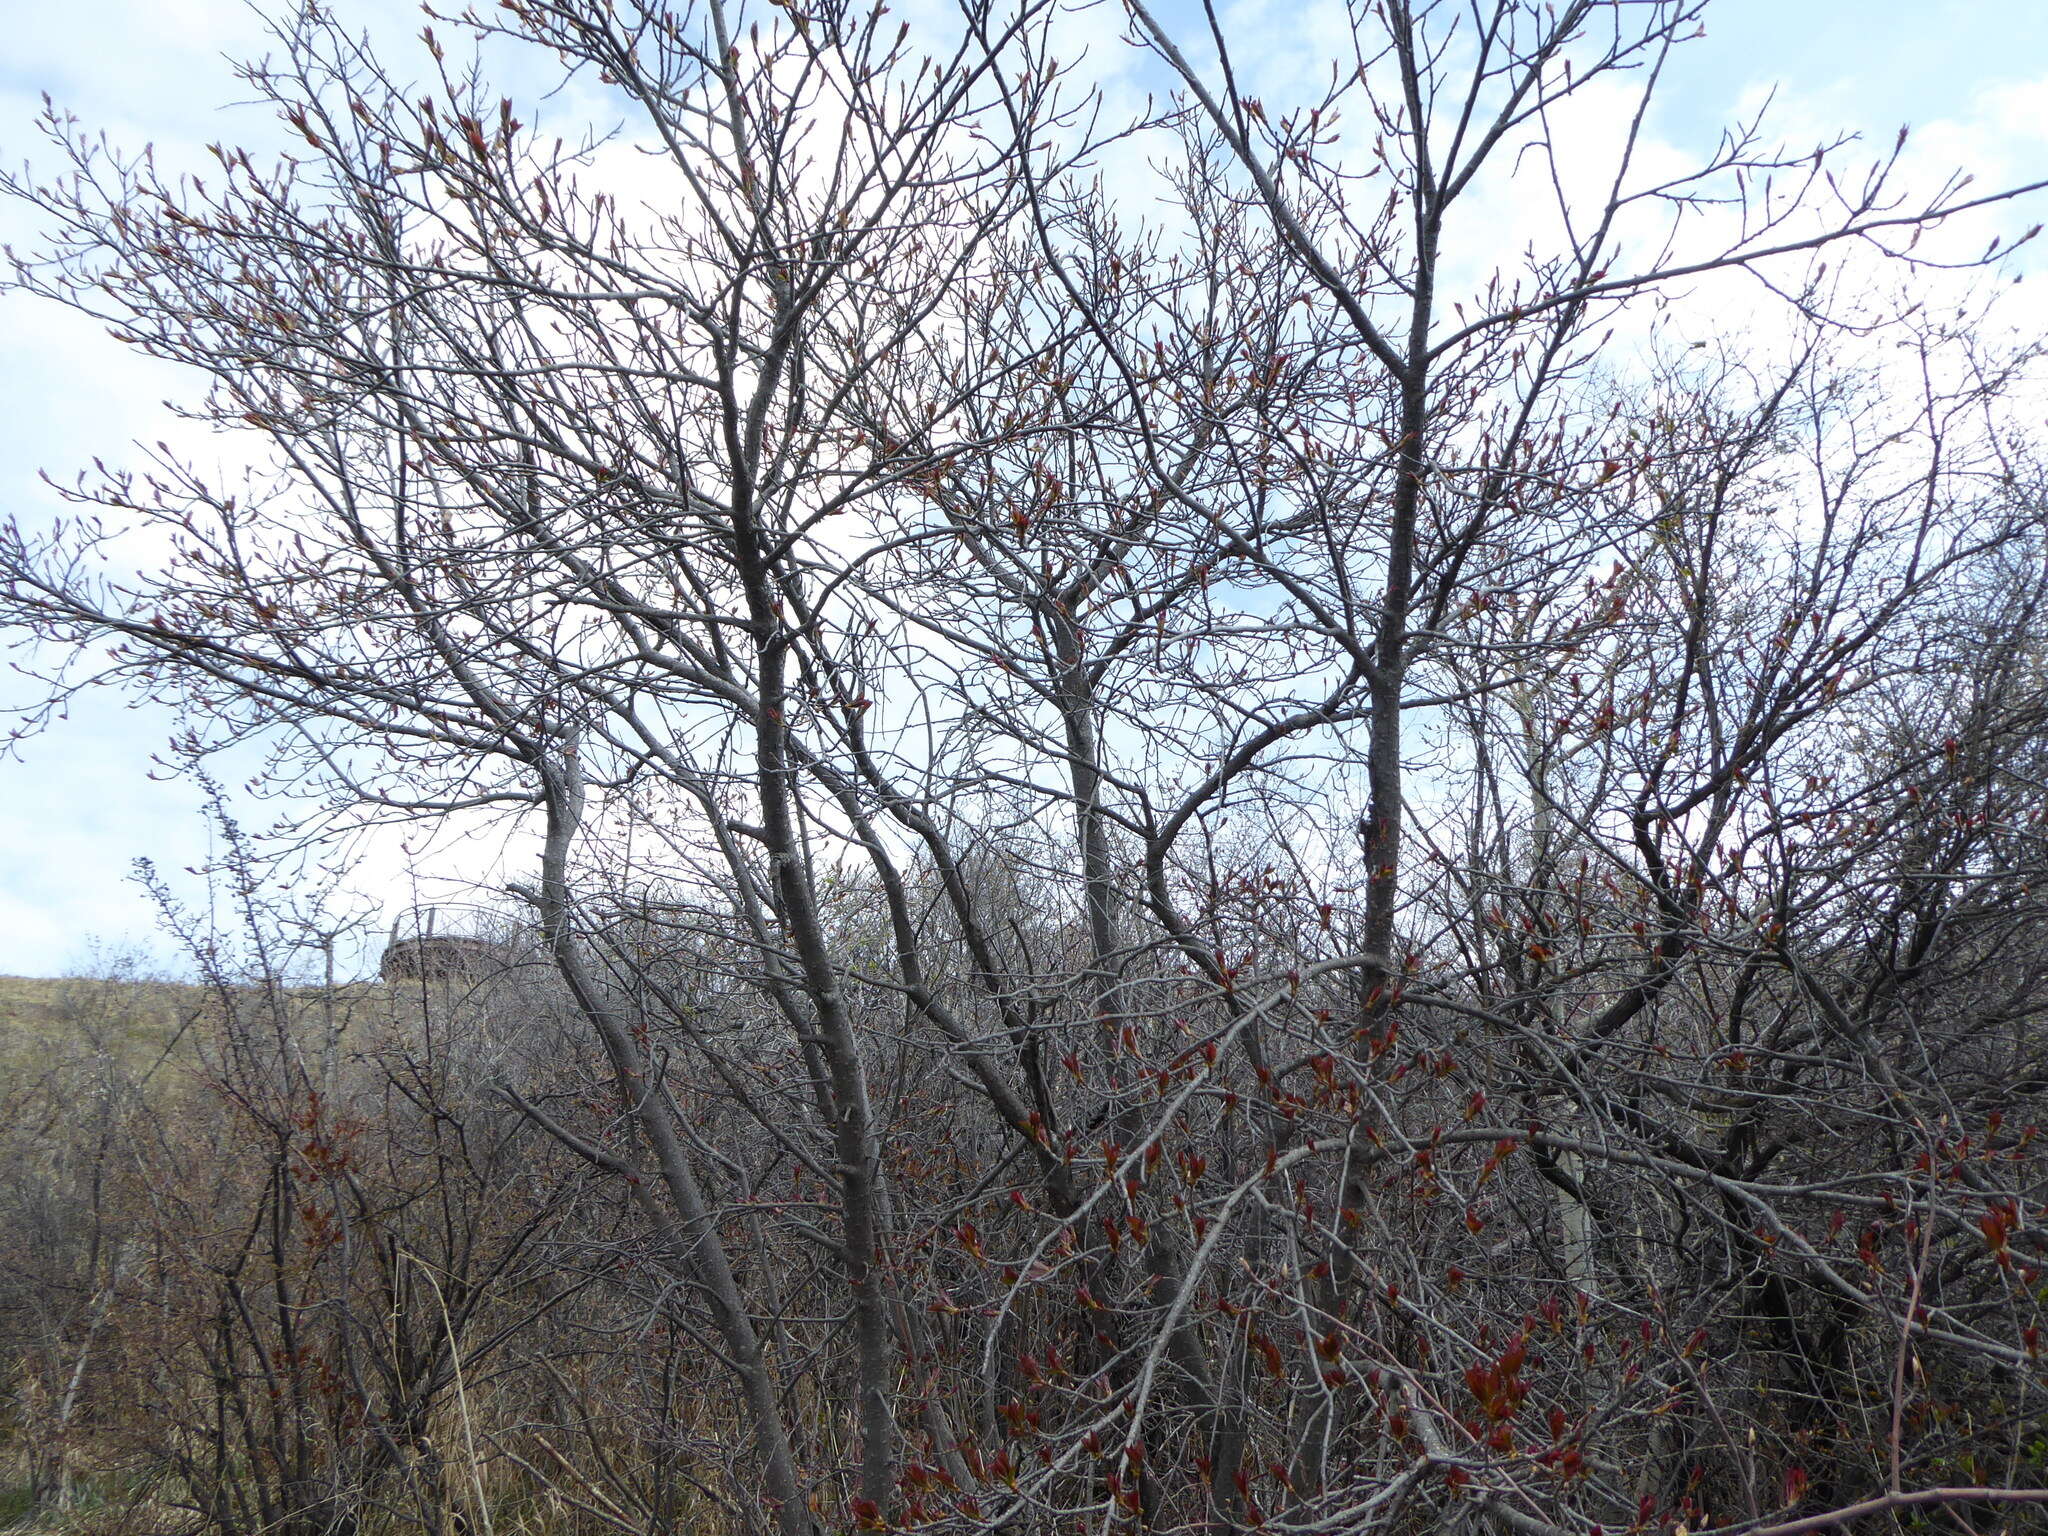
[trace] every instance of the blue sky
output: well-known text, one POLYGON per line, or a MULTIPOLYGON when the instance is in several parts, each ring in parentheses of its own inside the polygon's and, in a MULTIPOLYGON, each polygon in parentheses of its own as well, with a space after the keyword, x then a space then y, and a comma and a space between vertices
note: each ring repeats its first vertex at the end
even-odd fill
MULTIPOLYGON (((2048 0, 1720 0, 1671 82, 1653 130, 1678 148, 1701 149, 1730 115, 1775 85, 1782 120, 1795 138, 1832 126, 1859 128, 1885 144, 1900 123, 1914 123, 1928 162, 1980 171, 1980 184, 2048 176, 2048 0)), ((129 878, 132 859, 146 855, 175 873, 208 853, 196 789, 152 771, 172 724, 164 711, 101 694, 81 699, 69 716, 0 762, 0 973, 55 975, 92 964, 94 946, 168 948, 154 937, 150 909, 129 878)), ((190 153, 211 138, 263 135, 262 120, 221 108, 242 94, 223 56, 261 51, 261 29, 251 10, 231 0, 76 0, 70 6, 12 6, 0 69, 0 157, 16 164, 38 149, 33 123, 43 92, 123 143, 155 140, 190 153)), ((160 399, 182 388, 174 373, 128 354, 90 326, 9 295, 0 299, 0 514, 37 522, 56 507, 36 471, 63 473, 101 455, 118 462, 129 443, 167 435, 160 399)), ((417 7, 392 0, 332 0, 332 9, 401 39, 420 26, 417 7)), ((1267 29, 1312 10, 1250 0, 1238 7, 1267 29)), ((20 242, 27 231, 18 209, 0 208, 0 237, 20 242)), ((385 848, 367 884, 394 883, 395 852, 385 848)), ((0 676, 0 701, 22 697, 22 687, 0 676)), ((2028 222, 2048 215, 2048 199, 2037 199, 2028 222)))

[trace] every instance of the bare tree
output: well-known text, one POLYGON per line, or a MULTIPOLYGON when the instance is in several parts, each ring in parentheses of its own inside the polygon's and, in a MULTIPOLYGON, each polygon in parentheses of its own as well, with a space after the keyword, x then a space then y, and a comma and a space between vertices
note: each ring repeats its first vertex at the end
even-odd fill
MULTIPOLYGON (((971 3, 927 37, 869 10, 512 2, 464 29, 559 60, 627 121, 624 141, 542 139, 430 32, 424 96, 325 15, 295 15, 249 80, 307 146, 272 166, 223 146, 215 182, 170 182, 51 115, 66 176, 9 182, 53 231, 15 279, 208 378, 201 418, 265 443, 267 467, 231 491, 172 461, 75 484, 98 520, 0 542, 8 615, 59 655, 51 690, 123 680, 184 704, 198 751, 255 734, 274 742, 273 781, 324 795, 333 820, 459 817, 539 837, 538 874, 514 885, 607 1081, 504 1081, 502 1095, 634 1213, 631 1293, 669 1341, 692 1339, 738 1403, 704 1488, 737 1526, 1113 1527, 1818 1529, 1869 1512, 2044 1498, 2013 1427, 2037 1414, 2041 1172, 2023 1114, 2037 1060, 2040 655, 2019 638, 2038 598, 2039 477, 2003 415, 2024 364, 1920 321, 1881 330, 1922 363, 1914 396, 1875 366, 1837 248, 1884 251, 1993 198, 1903 201, 1890 159, 1850 177, 1846 143, 1790 154, 1746 126, 1676 179, 1636 165, 1646 106, 1701 5, 1359 6, 1327 81, 1296 103, 1246 97, 1226 26, 1184 38, 1134 0, 1128 26, 1179 93, 1144 122, 1104 130, 1060 65, 1054 12, 971 3), (1647 363, 1604 365, 1605 336, 1684 283, 1748 279, 1782 299, 1787 345, 1673 352, 1645 322, 1647 363), (1553 242, 1476 278, 1474 201, 1540 167, 1556 195, 1553 242), (1588 197, 1558 121, 1621 80, 1639 87, 1588 197), (1131 216, 1096 172, 1154 150, 1159 218, 1131 216), (168 537, 162 568, 108 579, 93 560, 136 525, 168 537)), ((564 1488, 613 1525, 666 1519, 639 1482, 559 1456, 564 1488)))

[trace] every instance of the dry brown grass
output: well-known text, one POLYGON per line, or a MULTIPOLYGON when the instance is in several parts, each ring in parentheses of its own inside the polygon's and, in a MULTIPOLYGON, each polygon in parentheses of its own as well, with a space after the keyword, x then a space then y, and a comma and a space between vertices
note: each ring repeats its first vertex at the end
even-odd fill
POLYGON ((34 1080, 57 1060, 104 1052, 129 1069, 148 1067, 154 1059, 179 1047, 205 994, 197 987, 158 980, 0 977, 0 1079, 21 1083, 34 1080))

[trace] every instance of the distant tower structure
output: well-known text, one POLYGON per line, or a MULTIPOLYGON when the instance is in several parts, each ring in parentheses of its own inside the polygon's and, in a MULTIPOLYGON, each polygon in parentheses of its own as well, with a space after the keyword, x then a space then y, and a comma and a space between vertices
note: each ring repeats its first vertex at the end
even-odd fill
POLYGON ((501 938, 487 937, 473 930, 480 924, 463 921, 464 913, 431 907, 415 908, 398 918, 380 961, 380 977, 387 983, 410 981, 473 981, 510 965, 515 962, 514 947, 501 938))

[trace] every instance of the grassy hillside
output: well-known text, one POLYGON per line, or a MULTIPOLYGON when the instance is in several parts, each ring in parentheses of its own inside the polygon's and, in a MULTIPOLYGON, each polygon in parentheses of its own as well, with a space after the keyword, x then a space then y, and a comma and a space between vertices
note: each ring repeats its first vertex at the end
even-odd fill
POLYGON ((60 1043, 68 1053, 81 1049, 107 1052, 137 1065, 174 1042, 205 999, 202 987, 153 980, 0 977, 0 1074, 34 1072, 39 1059, 60 1043))

